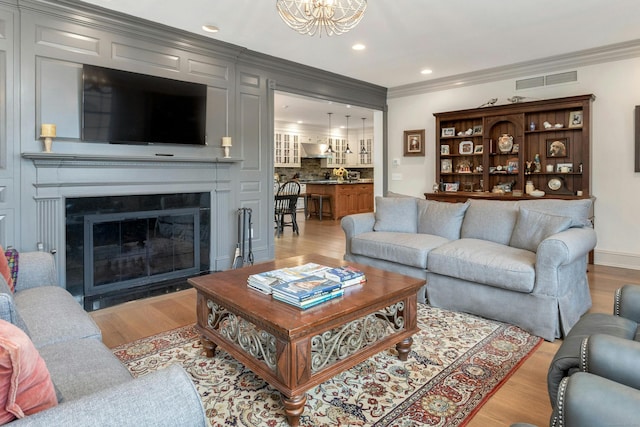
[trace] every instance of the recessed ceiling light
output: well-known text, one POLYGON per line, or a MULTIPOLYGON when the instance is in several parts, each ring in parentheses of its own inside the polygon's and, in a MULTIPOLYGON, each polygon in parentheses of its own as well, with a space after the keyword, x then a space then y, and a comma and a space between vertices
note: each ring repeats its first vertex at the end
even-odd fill
POLYGON ((366 46, 364 44, 360 43, 357 43, 352 46, 352 49, 358 51, 366 49, 366 46))
POLYGON ((297 122, 298 124, 302 124, 305 123, 301 120, 298 120, 297 122))
POLYGON ((220 29, 216 26, 207 24, 202 26, 203 31, 211 33, 217 33, 219 30, 220 29))
POLYGON ((426 75, 431 74, 433 71, 430 69, 423 69, 422 71, 421 69, 421 74, 426 75))

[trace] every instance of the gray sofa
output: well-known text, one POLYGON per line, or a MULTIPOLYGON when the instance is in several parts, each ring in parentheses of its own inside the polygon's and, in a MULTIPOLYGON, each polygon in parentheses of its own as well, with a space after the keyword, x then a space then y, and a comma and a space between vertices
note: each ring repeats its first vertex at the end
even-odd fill
POLYGON ((465 312, 516 325, 549 341, 564 335, 591 306, 587 274, 587 254, 596 246, 596 235, 590 221, 592 201, 588 199, 572 200, 542 199, 515 201, 502 201, 471 199, 464 203, 449 203, 406 197, 376 197, 376 212, 345 216, 341 222, 346 238, 345 260, 425 279, 427 283, 421 299, 436 307, 465 312))
POLYGON ((206 422, 201 400, 188 374, 177 364, 134 380, 125 367, 101 341, 101 331, 76 300, 64 289, 57 285, 57 278, 52 255, 44 252, 20 252, 18 276, 15 293, 11 293, 6 281, 0 275, 0 318, 21 327, 28 335, 47 365, 59 402, 56 406, 14 421, 10 425, 43 426, 73 426, 94 425, 99 426, 205 426, 206 422))

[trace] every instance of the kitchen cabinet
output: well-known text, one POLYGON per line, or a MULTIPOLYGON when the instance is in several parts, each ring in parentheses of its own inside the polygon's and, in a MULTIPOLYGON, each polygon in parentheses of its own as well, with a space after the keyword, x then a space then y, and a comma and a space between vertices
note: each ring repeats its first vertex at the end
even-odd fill
POLYGON ((373 183, 346 183, 307 183, 307 194, 319 194, 331 196, 332 219, 337 220, 347 215, 359 213, 373 212, 374 208, 373 183))
POLYGON ((281 132, 276 132, 274 136, 274 167, 300 167, 301 163, 300 142, 305 138, 297 134, 281 132))
POLYGON ((322 167, 329 168, 339 167, 341 166, 347 169, 352 168, 369 168, 373 167, 373 139, 372 135, 366 135, 364 139, 360 137, 355 144, 353 140, 349 141, 349 147, 352 153, 344 153, 348 142, 344 139, 330 139, 332 147, 334 151, 332 158, 323 159, 322 163, 322 167), (362 153, 363 146, 366 152, 362 153))

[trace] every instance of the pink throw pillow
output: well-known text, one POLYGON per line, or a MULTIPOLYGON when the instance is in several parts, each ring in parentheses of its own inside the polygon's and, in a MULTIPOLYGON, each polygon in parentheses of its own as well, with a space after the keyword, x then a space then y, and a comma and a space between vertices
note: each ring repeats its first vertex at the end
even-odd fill
MULTIPOLYGON (((10 267, 7 259, 5 256, 0 256, 0 275, 3 276, 11 291, 14 292, 14 282, 12 276, 10 267)), ((0 248, 0 254, 4 255, 5 252, 1 245, 0 248)))
POLYGON ((16 418, 22 418, 29 415, 57 405, 55 390, 45 363, 29 338, 21 329, 6 321, 0 319, 0 424, 4 424, 16 418))

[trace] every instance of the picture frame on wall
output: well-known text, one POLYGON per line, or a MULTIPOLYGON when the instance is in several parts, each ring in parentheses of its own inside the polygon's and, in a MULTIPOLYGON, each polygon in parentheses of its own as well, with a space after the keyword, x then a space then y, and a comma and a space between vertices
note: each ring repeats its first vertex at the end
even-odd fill
POLYGON ((415 130, 404 131, 404 156, 425 156, 424 138, 425 140, 425 129, 415 130))

